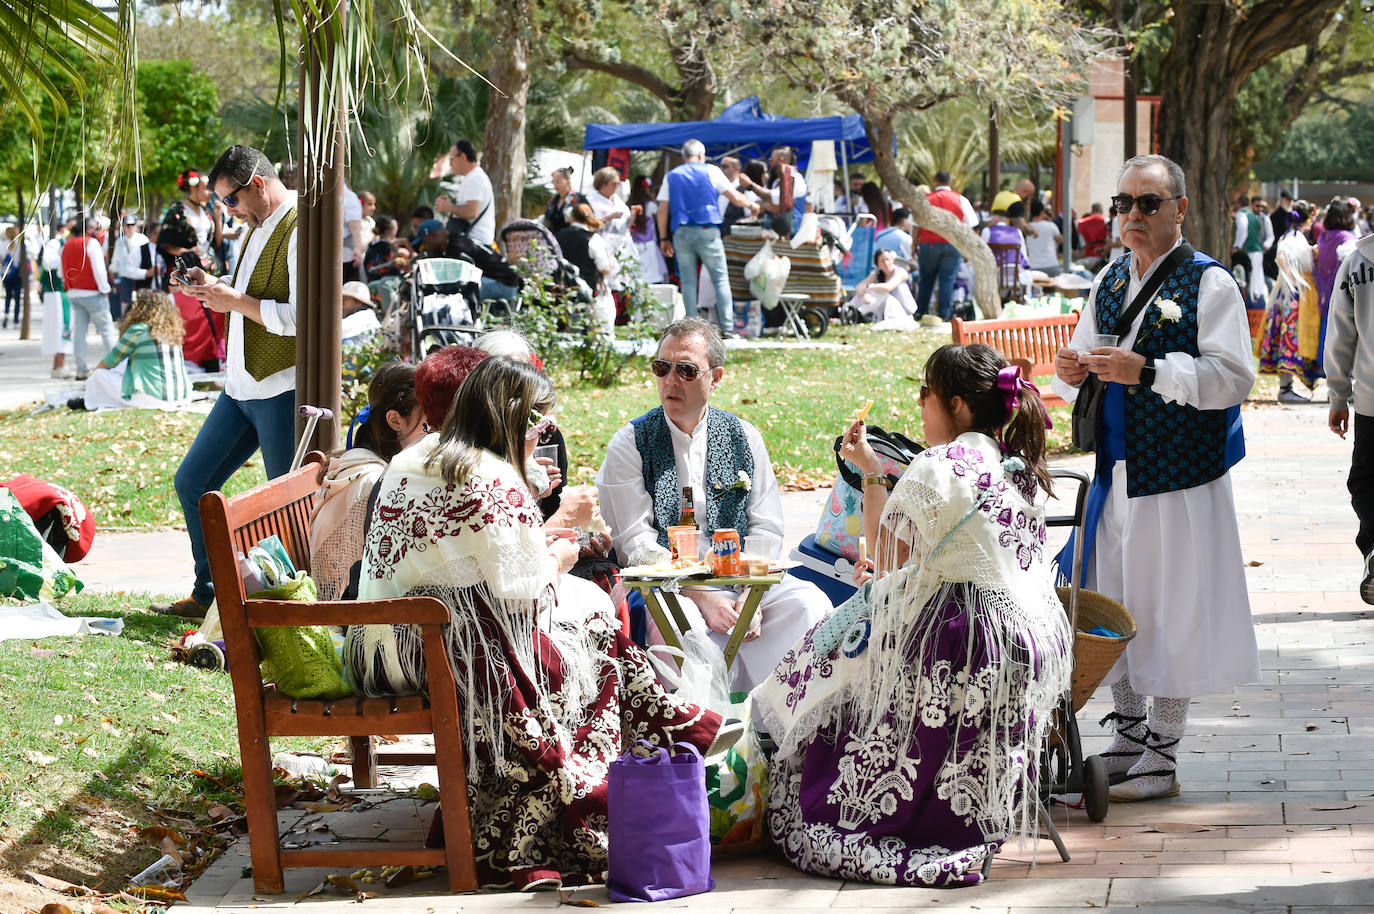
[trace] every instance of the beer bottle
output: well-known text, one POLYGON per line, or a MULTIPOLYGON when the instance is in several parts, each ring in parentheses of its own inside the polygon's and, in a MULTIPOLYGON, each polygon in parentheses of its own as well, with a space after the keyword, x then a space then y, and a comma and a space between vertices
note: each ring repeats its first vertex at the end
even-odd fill
POLYGON ((689 485, 688 487, 683 487, 681 505, 681 514, 678 524, 688 526, 697 526, 697 522, 694 509, 693 490, 689 485))

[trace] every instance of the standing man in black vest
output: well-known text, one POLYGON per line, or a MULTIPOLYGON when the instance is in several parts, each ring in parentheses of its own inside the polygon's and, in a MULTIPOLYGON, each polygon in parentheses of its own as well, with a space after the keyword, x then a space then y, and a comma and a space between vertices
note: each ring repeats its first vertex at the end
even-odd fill
POLYGON ((267 477, 273 478, 289 471, 295 445, 294 432, 296 329, 296 193, 284 187, 270 161, 257 149, 237 144, 224 152, 209 173, 209 184, 235 218, 243 219, 250 230, 242 246, 234 276, 215 279, 197 268, 188 271, 186 291, 214 311, 228 314, 225 387, 175 474, 175 487, 184 512, 195 564, 195 582, 191 596, 154 609, 181 616, 204 617, 214 597, 198 506, 202 494, 219 488, 261 448, 267 477))
MULTIPOLYGON (((1181 232, 1188 204, 1184 173, 1175 162, 1154 154, 1126 160, 1111 204, 1129 252, 1113 260, 1097 277, 1070 346, 1057 353, 1054 390, 1067 400, 1076 401, 1090 374, 1104 384, 1096 433, 1097 470, 1087 501, 1083 557, 1085 585, 1125 604, 1137 619, 1138 633, 1104 682, 1113 688, 1115 740, 1103 756, 1113 780, 1112 801, 1131 801, 1173 796, 1181 791, 1176 771, 1178 744, 1185 732, 1189 698, 1258 679, 1260 675, 1229 470, 1245 453, 1239 408, 1253 386, 1254 366, 1244 302, 1238 285, 1224 266, 1187 246, 1181 232), (1115 334, 1120 341, 1096 339, 1101 334, 1115 334), (1154 698, 1147 718, 1146 695, 1154 698)), ((1060 569, 1068 569, 1072 548, 1060 554, 1060 569)))

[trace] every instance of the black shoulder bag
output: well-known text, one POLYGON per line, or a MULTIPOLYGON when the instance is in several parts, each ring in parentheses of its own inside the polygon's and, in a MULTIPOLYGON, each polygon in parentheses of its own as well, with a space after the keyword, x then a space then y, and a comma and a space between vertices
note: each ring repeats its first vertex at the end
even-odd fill
MULTIPOLYGON (((1080 385, 1072 410, 1072 444, 1079 449, 1085 451, 1097 451, 1102 408, 1108 384, 1090 372, 1080 385)), ((1177 267, 1193 258, 1194 250, 1185 242, 1174 249, 1165 262, 1145 283, 1127 309, 1120 314, 1111 332, 1121 338, 1126 336, 1135 320, 1165 281, 1177 267)))

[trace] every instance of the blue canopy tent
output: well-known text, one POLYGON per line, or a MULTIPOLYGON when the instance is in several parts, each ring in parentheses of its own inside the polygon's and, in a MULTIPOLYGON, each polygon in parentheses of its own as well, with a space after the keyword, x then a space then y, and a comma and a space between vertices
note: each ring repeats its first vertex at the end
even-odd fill
POLYGON ((715 160, 727 154, 745 158, 765 159, 775 146, 786 145, 796 148, 798 169, 806 170, 812 140, 830 140, 836 142, 836 160, 844 164, 870 161, 874 158, 861 115, 802 118, 790 118, 762 113, 757 96, 751 96, 731 106, 714 120, 667 123, 588 124, 585 131, 584 150, 621 149, 678 151, 687 139, 698 139, 705 145, 708 159, 715 160))

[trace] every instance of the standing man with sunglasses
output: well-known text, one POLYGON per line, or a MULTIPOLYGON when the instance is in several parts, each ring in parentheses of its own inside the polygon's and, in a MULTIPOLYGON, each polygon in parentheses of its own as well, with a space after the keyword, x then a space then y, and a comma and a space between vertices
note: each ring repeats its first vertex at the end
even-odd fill
MULTIPOLYGON (((696 317, 671 323, 663 332, 653 365, 661 405, 619 430, 612 438, 597 478, 599 502, 622 566, 655 562, 667 555, 667 527, 677 524, 682 513, 681 497, 684 487, 691 487, 695 514, 707 539, 718 529, 734 529, 755 544, 765 540, 770 558, 781 557, 784 528, 779 490, 762 437, 753 425, 708 404, 724 375, 725 348, 716 327, 696 317)), ((831 611, 830 601, 811 583, 788 577, 765 593, 730 673, 732 690, 750 689, 773 671, 781 658, 808 629, 831 611)), ((681 603, 695 629, 704 626, 723 649, 738 617, 748 591, 696 588, 683 590, 681 603)))
MULTIPOLYGON (((1112 801, 1133 801, 1178 795, 1176 762, 1191 697, 1257 680, 1260 676, 1229 470, 1245 454, 1239 409, 1254 382, 1253 358, 1242 292, 1224 265, 1186 245, 1181 230, 1188 207, 1184 174, 1177 164, 1157 154, 1131 158, 1122 166, 1112 204, 1128 253, 1114 259, 1097 277, 1070 346, 1057 353, 1054 390, 1069 401, 1102 395, 1097 417, 1075 406, 1075 418, 1096 428, 1097 469, 1087 501, 1083 559, 1085 585, 1123 603, 1135 616, 1139 631, 1104 682, 1112 687, 1116 739, 1103 755, 1113 779, 1112 801), (1099 334, 1116 334, 1119 344, 1099 339, 1099 334), (1147 716, 1146 696, 1154 696, 1147 716)), ((1060 554, 1060 569, 1069 570, 1073 544, 1060 554)))
POLYGON ((244 220, 249 227, 233 277, 211 278, 199 267, 187 270, 185 290, 213 311, 228 314, 225 386, 176 473, 174 483, 185 517, 195 563, 195 582, 191 596, 154 609, 179 616, 204 617, 214 597, 198 504, 203 493, 220 488, 260 447, 268 479, 287 473, 293 456, 296 341, 296 193, 284 187, 270 161, 253 147, 234 145, 223 153, 212 169, 207 181, 234 217, 244 220))

